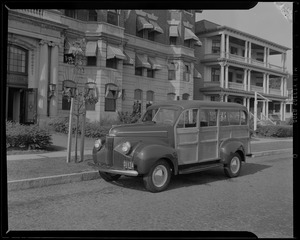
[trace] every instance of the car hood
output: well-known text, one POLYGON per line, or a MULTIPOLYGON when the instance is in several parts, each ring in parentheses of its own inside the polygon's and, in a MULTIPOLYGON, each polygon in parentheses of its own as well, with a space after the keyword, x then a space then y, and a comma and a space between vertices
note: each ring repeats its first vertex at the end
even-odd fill
POLYGON ((168 137, 168 133, 173 129, 173 126, 165 124, 159 124, 152 122, 144 122, 146 123, 141 123, 129 124, 114 126, 110 129, 109 134, 111 136, 131 136, 142 137, 140 136, 147 137, 168 137))

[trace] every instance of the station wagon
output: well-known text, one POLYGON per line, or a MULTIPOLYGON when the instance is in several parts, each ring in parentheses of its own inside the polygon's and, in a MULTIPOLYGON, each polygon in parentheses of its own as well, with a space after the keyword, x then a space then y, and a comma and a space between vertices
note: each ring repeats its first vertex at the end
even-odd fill
POLYGON ((151 105, 136 124, 113 125, 105 139, 96 139, 93 151, 93 163, 89 164, 97 169, 101 177, 107 181, 116 181, 121 176, 141 176, 146 189, 152 192, 159 192, 164 190, 168 187, 172 175, 193 173, 216 167, 223 167, 226 176, 231 178, 236 177, 240 174, 242 164, 251 153, 250 146, 249 118, 247 108, 241 104, 233 103, 193 100, 183 100, 181 101, 169 101, 151 105))

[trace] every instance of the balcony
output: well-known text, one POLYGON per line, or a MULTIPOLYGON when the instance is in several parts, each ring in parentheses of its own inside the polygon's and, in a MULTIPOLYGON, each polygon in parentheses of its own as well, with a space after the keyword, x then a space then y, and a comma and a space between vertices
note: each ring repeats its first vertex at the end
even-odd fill
POLYGON ((263 93, 263 87, 252 85, 251 84, 250 89, 251 91, 263 93))
POLYGON ((233 89, 240 90, 244 90, 244 84, 239 83, 235 82, 228 82, 228 88, 233 89))
POLYGON ((279 89, 274 89, 270 88, 269 90, 269 94, 271 94, 281 96, 282 94, 281 95, 281 90, 279 89))
POLYGON ((220 82, 204 82, 203 85, 203 87, 216 87, 220 86, 220 82))
POLYGON ((246 58, 242 56, 234 54, 228 54, 227 58, 231 60, 239 61, 240 62, 245 62, 246 60, 246 58))
POLYGON ((61 20, 61 12, 55 9, 43 10, 45 9, 11 9, 11 11, 17 12, 35 17, 46 20, 53 21, 58 23, 62 23, 61 20))

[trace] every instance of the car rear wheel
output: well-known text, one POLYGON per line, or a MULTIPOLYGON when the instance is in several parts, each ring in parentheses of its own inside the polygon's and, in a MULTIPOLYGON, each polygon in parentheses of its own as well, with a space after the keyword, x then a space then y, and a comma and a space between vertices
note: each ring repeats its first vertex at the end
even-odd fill
POLYGON ((163 191, 168 187, 170 180, 171 176, 171 172, 169 164, 164 160, 158 160, 152 167, 148 173, 149 174, 144 175, 143 179, 144 185, 147 190, 151 192, 159 192, 163 191))
POLYGON ((228 164, 225 165, 224 168, 225 175, 231 178, 236 177, 240 174, 241 168, 241 158, 240 154, 236 153, 234 153, 231 157, 231 158, 228 164))
POLYGON ((99 171, 99 173, 102 178, 103 179, 108 182, 119 180, 118 179, 122 176, 118 174, 113 174, 105 172, 99 171))

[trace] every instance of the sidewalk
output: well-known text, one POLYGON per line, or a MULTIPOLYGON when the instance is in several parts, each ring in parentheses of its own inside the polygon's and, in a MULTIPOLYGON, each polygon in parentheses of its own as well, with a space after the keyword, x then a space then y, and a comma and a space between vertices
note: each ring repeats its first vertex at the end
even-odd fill
MULTIPOLYGON (((85 144, 84 161, 79 163, 74 163, 74 158, 75 152, 72 152, 72 156, 70 164, 66 162, 67 150, 67 135, 55 134, 52 137, 55 151, 44 153, 13 155, 7 155, 7 172, 8 190, 16 190, 46 186, 50 185, 67 183, 100 178, 98 172, 89 167, 87 163, 92 160, 92 150, 95 139, 85 139, 85 144)), ((263 156, 288 152, 292 153, 293 143, 293 139, 271 139, 257 138, 251 140, 251 151, 254 157, 263 156)), ((72 139, 72 150, 74 150, 74 139, 72 139)), ((80 158, 80 153, 78 152, 77 157, 78 161, 80 158)), ((78 148, 79 151, 79 143, 78 144, 78 148)))

